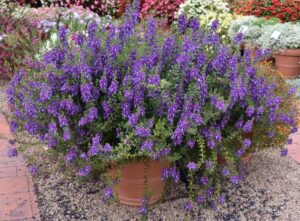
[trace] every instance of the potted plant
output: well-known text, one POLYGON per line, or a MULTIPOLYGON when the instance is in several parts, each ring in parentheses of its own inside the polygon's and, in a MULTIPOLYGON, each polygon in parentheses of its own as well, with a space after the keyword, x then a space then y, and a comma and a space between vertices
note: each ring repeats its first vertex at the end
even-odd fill
POLYGON ((292 23, 282 23, 284 24, 279 24, 272 26, 263 28, 261 37, 257 40, 257 44, 263 48, 267 48, 271 49, 274 54, 276 67, 279 72, 281 72, 283 77, 290 79, 297 78, 300 74, 300 25, 292 23))
POLYGON ((252 56, 255 57, 256 51, 259 47, 257 44, 257 40, 262 34, 262 27, 266 26, 267 29, 270 25, 274 25, 280 22, 280 20, 276 18, 267 19, 263 18, 259 18, 254 16, 242 16, 240 17, 239 17, 231 23, 228 32, 228 34, 232 42, 234 42, 236 37, 238 33, 242 33, 243 35, 243 47, 244 51, 248 49, 253 51, 252 52, 252 56))
MULTIPOLYGON (((105 31, 94 23, 90 23, 87 31, 88 35, 79 34, 73 46, 68 40, 71 34, 66 28, 59 28, 59 43, 51 50, 45 53, 39 69, 35 68, 18 73, 10 83, 8 89, 8 103, 15 107, 10 125, 13 132, 24 129, 30 134, 38 137, 52 149, 66 154, 65 160, 78 168, 78 176, 87 176, 93 172, 106 174, 108 186, 105 190, 105 197, 116 196, 125 204, 142 206, 141 213, 146 214, 148 205, 156 202, 161 196, 165 180, 172 180, 176 183, 182 180, 186 180, 190 199, 202 203, 224 203, 224 196, 219 194, 222 189, 221 180, 225 179, 237 185, 241 179, 238 168, 239 161, 249 147, 260 147, 260 138, 265 137, 276 122, 287 118, 283 123, 291 130, 296 127, 294 120, 297 113, 290 111, 292 104, 283 110, 280 105, 281 101, 274 92, 275 87, 266 82, 247 55, 241 58, 238 50, 233 51, 227 46, 222 44, 217 33, 218 21, 212 22, 210 31, 201 30, 196 19, 189 20, 183 15, 178 18, 178 25, 166 36, 158 35, 155 19, 151 19, 145 27, 138 22, 138 14, 134 5, 124 22, 105 31), (265 128, 252 140, 242 137, 246 133, 250 133, 255 127, 265 128), (226 160, 225 164, 218 163, 218 155, 226 160)), ((184 205, 187 210, 192 209, 192 201, 184 205)), ((284 148, 284 141, 277 145, 284 148)))

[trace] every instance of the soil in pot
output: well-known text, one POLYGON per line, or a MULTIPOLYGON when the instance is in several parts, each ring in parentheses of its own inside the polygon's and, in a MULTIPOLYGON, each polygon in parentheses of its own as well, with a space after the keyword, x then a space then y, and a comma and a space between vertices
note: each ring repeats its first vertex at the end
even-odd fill
POLYGON ((161 178, 161 174, 163 170, 169 167, 169 163, 165 161, 158 161, 151 160, 147 161, 142 161, 126 164, 120 168, 114 168, 109 171, 109 175, 113 178, 118 178, 118 182, 115 186, 115 190, 118 198, 121 203, 126 205, 133 206, 142 206, 142 200, 145 195, 145 187, 147 193, 150 193, 150 197, 149 201, 150 205, 155 204, 161 197, 164 189, 165 183, 161 178), (145 185, 145 176, 147 181, 145 185))

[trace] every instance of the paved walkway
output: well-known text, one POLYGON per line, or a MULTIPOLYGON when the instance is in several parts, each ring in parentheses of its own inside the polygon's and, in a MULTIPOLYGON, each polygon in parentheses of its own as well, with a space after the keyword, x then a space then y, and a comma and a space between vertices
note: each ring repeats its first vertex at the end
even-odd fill
MULTIPOLYGON (((39 220, 38 209, 36 201, 36 197, 33 189, 33 185, 30 173, 24 163, 24 161, 21 156, 14 158, 10 158, 6 155, 9 147, 9 143, 4 140, 0 140, 0 221, 12 220, 15 221, 30 221, 39 220)), ((10 137, 9 127, 5 118, 1 113, 0 116, 0 134, 10 137)))

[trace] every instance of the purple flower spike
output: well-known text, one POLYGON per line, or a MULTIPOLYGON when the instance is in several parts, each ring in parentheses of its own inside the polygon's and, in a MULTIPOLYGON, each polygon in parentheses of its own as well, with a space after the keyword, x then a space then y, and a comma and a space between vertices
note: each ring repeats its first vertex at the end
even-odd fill
POLYGON ((291 145, 293 143, 293 139, 292 138, 288 138, 290 139, 287 139, 287 144, 291 145))
POLYGON ((198 168, 197 167, 196 163, 192 162, 190 162, 187 164, 187 168, 192 171, 194 171, 198 168))
POLYGON ((281 157, 286 157, 288 154, 288 149, 283 149, 283 151, 282 149, 280 153, 281 157))
POLYGON ((247 138, 246 138, 243 143, 243 147, 246 148, 250 147, 251 145, 251 140, 247 138))
POLYGON ((227 168, 224 167, 222 170, 222 174, 223 176, 227 176, 231 173, 230 172, 227 168))
POLYGON ((113 188, 112 187, 108 187, 104 189, 104 195, 106 199, 114 197, 113 196, 113 188))
POLYGON ((80 175, 78 176, 84 177, 88 176, 90 174, 91 170, 91 166, 88 165, 79 170, 78 174, 80 175))
POLYGON ((223 204, 225 201, 225 196, 223 194, 218 197, 218 202, 219 204, 223 204))
POLYGON ((149 200, 147 198, 143 198, 142 201, 142 205, 140 209, 140 213, 143 215, 146 215, 148 212, 149 200))
POLYGON ((207 200, 206 199, 205 195, 198 195, 196 199, 197 202, 199 203, 203 203, 207 200))
POLYGON ((32 175, 36 175, 38 171, 38 167, 34 165, 29 165, 29 171, 32 175))
POLYGON ((236 185, 240 183, 240 177, 238 176, 232 176, 230 179, 231 183, 236 185))
POLYGON ((189 201, 185 203, 184 208, 187 212, 191 211, 193 209, 193 205, 191 201, 189 201))
POLYGON ((203 175, 200 179, 200 183, 204 185, 207 185, 208 183, 208 177, 204 176, 203 175))
POLYGON ((11 157, 9 158, 13 157, 17 157, 18 155, 17 149, 15 148, 9 148, 8 153, 8 157, 11 157))

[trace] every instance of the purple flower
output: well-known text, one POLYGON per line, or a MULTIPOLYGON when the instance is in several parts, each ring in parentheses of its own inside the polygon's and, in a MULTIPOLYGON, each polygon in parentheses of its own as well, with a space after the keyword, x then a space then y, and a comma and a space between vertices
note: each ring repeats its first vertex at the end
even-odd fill
POLYGON ((29 172, 33 175, 37 174, 38 170, 38 167, 34 165, 29 165, 29 172))
POLYGON ((194 148, 196 141, 192 139, 189 139, 187 142, 187 146, 192 149, 194 148))
POLYGON ((99 154, 100 152, 100 148, 101 146, 100 142, 101 138, 99 134, 98 134, 93 138, 92 139, 92 144, 88 152, 89 157, 90 156, 94 156, 99 154))
POLYGON ((192 171, 194 171, 198 168, 197 167, 196 163, 192 162, 190 162, 187 164, 187 168, 192 171))
POLYGON ((93 96, 92 89, 93 91, 93 85, 90 83, 84 83, 86 84, 82 84, 80 87, 80 91, 82 96, 82 100, 87 103, 92 100, 93 96))
POLYGON ((200 183, 204 185, 207 185, 209 180, 208 181, 208 177, 204 176, 203 175, 200 179, 200 183))
POLYGON ((244 123, 242 119, 240 119, 235 123, 235 127, 238 129, 241 129, 243 127, 243 123, 244 123))
POLYGON ((219 27, 219 21, 218 20, 214 20, 213 22, 212 20, 211 27, 212 31, 217 31, 219 27))
POLYGON ((222 170, 222 175, 224 176, 228 176, 230 173, 228 169, 224 167, 222 170))
POLYGON ((59 115, 58 118, 60 126, 60 127, 64 128, 62 127, 67 127, 68 126, 68 122, 66 117, 63 115, 59 115))
POLYGON ((243 147, 246 148, 250 147, 251 145, 251 140, 247 138, 246 138, 243 143, 243 147))
POLYGON ((289 88, 288 95, 290 96, 295 94, 297 90, 296 87, 293 86, 289 88))
POLYGON ((187 212, 191 211, 193 209, 193 205, 191 201, 189 201, 185 203, 184 208, 187 212))
POLYGON ((112 146, 108 143, 107 142, 104 146, 104 152, 108 152, 107 153, 112 151, 112 146))
POLYGON ((243 149, 239 149, 236 154, 237 157, 240 157, 244 155, 245 154, 245 150, 243 149))
POLYGON ((212 197, 215 192, 215 189, 212 187, 210 187, 206 189, 206 193, 208 197, 212 197))
POLYGON ((70 149, 65 158, 65 161, 69 163, 73 161, 77 156, 77 153, 75 149, 70 149))
POLYGON ((206 168, 210 169, 213 168, 213 162, 209 160, 206 160, 205 162, 206 168))
POLYGON ((205 195, 198 195, 196 199, 197 202, 199 203, 203 203, 207 200, 206 199, 205 195))
POLYGON ((223 204, 225 201, 225 196, 223 194, 218 197, 218 202, 219 204, 223 204))
POLYGON ((139 137, 149 137, 151 133, 151 130, 149 128, 141 127, 137 127, 136 130, 136 135, 139 137))
POLYGON ((85 166, 79 170, 79 173, 78 171, 79 176, 84 177, 88 176, 90 173, 92 168, 90 168, 92 167, 88 165, 86 166, 85 166))
POLYGON ((235 185, 239 184, 240 180, 240 177, 238 176, 231 176, 230 180, 232 184, 236 184, 235 185))
POLYGON ((253 120, 252 122, 252 120, 248 120, 244 125, 243 127, 243 131, 246 133, 248 133, 252 131, 253 120))
POLYGON ((225 101, 220 100, 217 96, 212 96, 211 99, 211 103, 214 107, 220 111, 224 111, 226 110, 226 106, 224 102, 225 101))
POLYGON ((275 135, 274 131, 269 131, 268 133, 268 137, 271 138, 273 138, 275 135))
POLYGON ((49 133, 56 134, 57 132, 57 126, 55 122, 53 122, 48 125, 48 129, 49 133))
POLYGON ((153 75, 148 78, 148 82, 149 84, 157 86, 160 85, 160 76, 158 75, 153 75))
POLYGON ((18 155, 17 149, 15 148, 10 147, 8 151, 8 157, 11 157, 9 158, 13 157, 17 157, 18 155))
POLYGON ((238 45, 242 42, 243 38, 243 34, 244 33, 240 32, 235 36, 234 40, 234 44, 237 45, 238 45))
POLYGON ((255 112, 255 108, 253 106, 249 106, 246 111, 247 116, 249 117, 253 116, 254 112, 255 112))
POLYGON ((14 140, 10 139, 9 138, 9 143, 10 145, 14 145, 15 144, 14 140))
POLYGON ((140 113, 134 113, 130 115, 129 114, 128 121, 131 126, 136 126, 138 124, 139 114, 140 113))
POLYGON ((106 199, 108 199, 113 197, 113 188, 112 187, 108 187, 104 189, 104 195, 106 199))
POLYGON ((156 153, 153 158, 155 160, 157 160, 163 157, 164 156, 168 155, 171 151, 171 148, 165 148, 161 149, 158 153, 156 153))
POLYGON ((68 141, 71 140, 71 133, 70 128, 64 128, 63 133, 63 139, 64 141, 68 141))
POLYGON ((144 197, 142 200, 142 204, 140 209, 140 213, 143 215, 146 215, 148 212, 149 200, 148 199, 144 197))
POLYGON ((40 92, 40 98, 41 102, 44 102, 50 99, 52 95, 52 89, 49 85, 45 84, 42 84, 42 86, 40 92))
POLYGON ((80 158, 84 160, 87 160, 87 154, 83 152, 80 153, 80 158))
POLYGON ((178 18, 178 31, 182 34, 184 33, 187 27, 188 23, 186 16, 182 15, 181 14, 178 18))
POLYGON ((154 142, 151 140, 147 140, 142 144, 141 149, 141 150, 151 152, 152 150, 153 145, 154 147, 154 142))
POLYGON ((293 139, 292 138, 288 138, 287 140, 287 144, 289 144, 289 145, 293 143, 293 139))
POLYGON ((95 107, 91 107, 88 111, 85 119, 87 122, 92 123, 97 119, 98 119, 98 109, 95 107))
POLYGON ((207 143, 207 145, 210 149, 214 149, 214 148, 216 145, 214 141, 213 140, 209 140, 207 143))
POLYGON ((112 81, 111 85, 109 86, 108 91, 109 95, 112 95, 117 93, 118 87, 118 83, 116 81, 112 81))
POLYGON ((195 32, 199 29, 200 25, 198 19, 194 18, 192 18, 189 23, 189 27, 195 32))
POLYGON ((281 150, 280 155, 282 156, 280 157, 284 157, 288 155, 288 149, 285 149, 281 150))
POLYGON ((176 182, 174 183, 178 183, 180 180, 180 174, 176 169, 176 167, 170 167, 172 168, 164 169, 163 170, 161 176, 162 180, 166 180, 170 178, 171 178, 176 182))
POLYGON ((68 44, 67 38, 68 30, 68 29, 62 26, 60 27, 59 28, 59 35, 60 41, 63 46, 67 46, 68 44))

